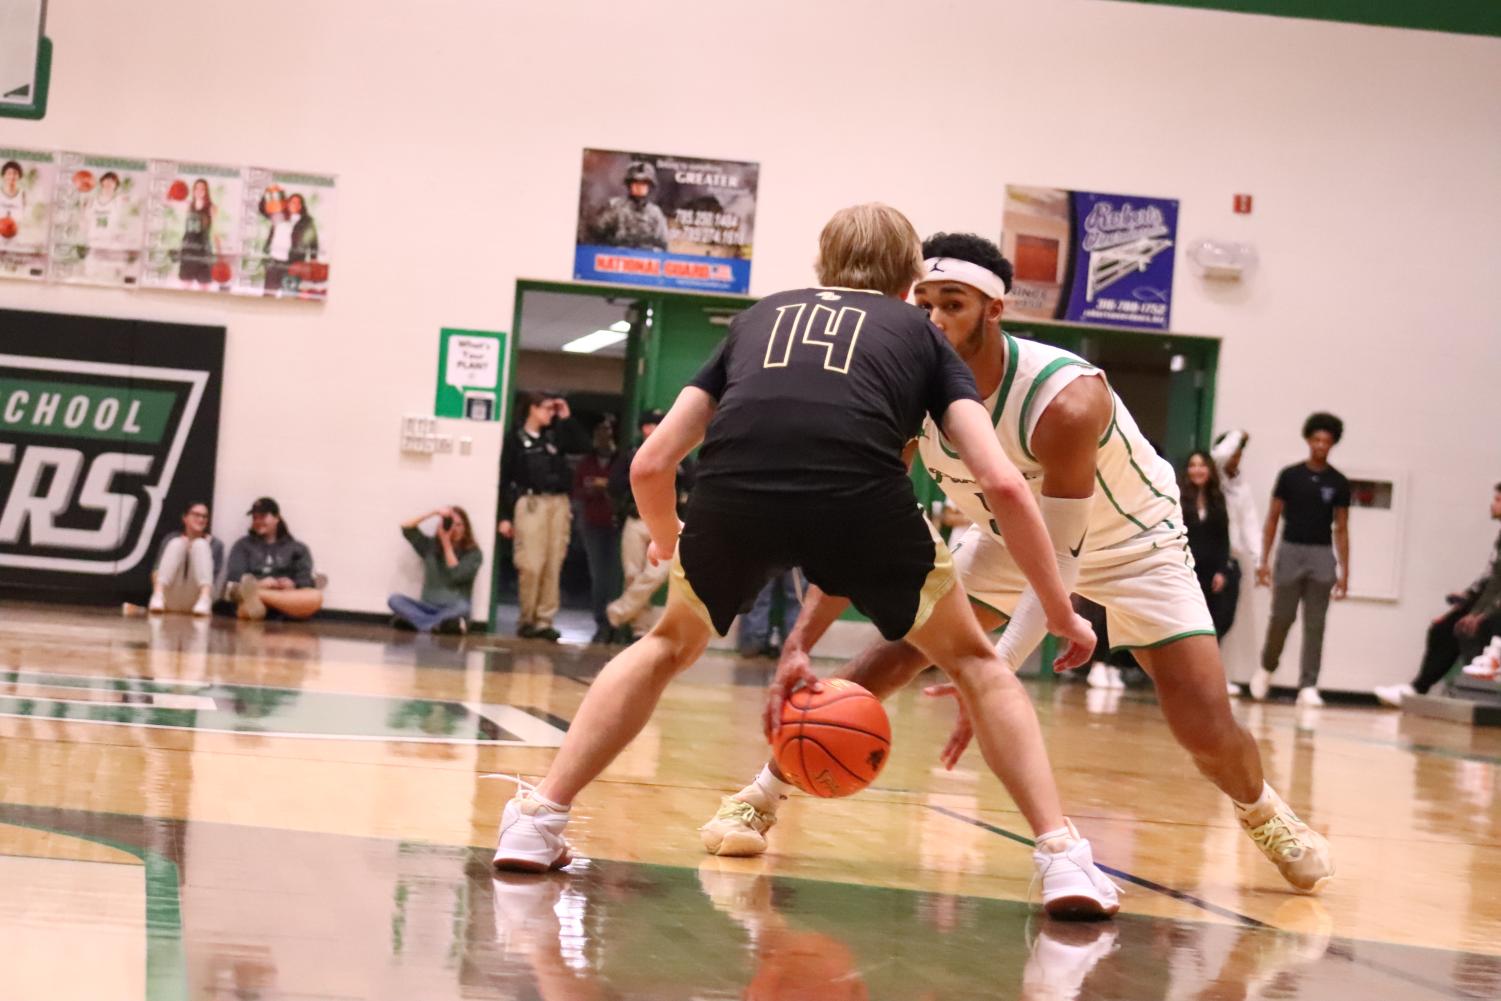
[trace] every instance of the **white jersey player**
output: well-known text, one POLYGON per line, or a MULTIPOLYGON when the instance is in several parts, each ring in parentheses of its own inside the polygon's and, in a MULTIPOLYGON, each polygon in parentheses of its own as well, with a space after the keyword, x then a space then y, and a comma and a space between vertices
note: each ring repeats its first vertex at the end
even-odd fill
MULTIPOLYGON (((1012 337, 999 328, 1012 268, 992 242, 970 234, 938 235, 924 245, 927 272, 913 294, 971 369, 1004 450, 1035 490, 1066 587, 1106 607, 1112 644, 1131 649, 1154 682, 1167 724, 1203 773, 1231 798, 1243 827, 1291 885, 1316 893, 1334 873, 1328 846, 1265 782, 1257 746, 1231 712, 1213 624, 1195 576, 1171 468, 1147 442, 1099 369, 1069 352, 1012 337)), ((1038 607, 967 469, 936 428, 928 425, 918 443, 918 455, 945 493, 974 522, 954 548, 955 563, 980 623, 989 630, 1007 626, 997 647, 1012 668, 1021 664, 1047 633, 1038 607)), ((778 801, 789 790, 772 763, 749 786, 729 798, 701 832, 706 849, 717 854, 756 854, 763 851, 778 801)), ((807 652, 847 603, 811 590, 783 652, 766 711, 779 714, 781 700, 798 685, 813 680, 807 652)), ((882 642, 866 650, 840 672, 883 698, 907 684, 928 665, 922 654, 902 642, 882 642)), ((970 740, 967 716, 962 715, 942 758, 951 768, 970 740)))

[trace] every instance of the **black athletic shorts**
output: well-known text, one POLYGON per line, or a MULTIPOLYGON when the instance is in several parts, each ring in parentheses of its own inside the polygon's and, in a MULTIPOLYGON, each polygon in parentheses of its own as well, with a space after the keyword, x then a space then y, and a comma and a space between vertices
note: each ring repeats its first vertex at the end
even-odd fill
POLYGON ((948 549, 932 530, 908 490, 888 492, 888 496, 821 505, 764 499, 748 494, 736 495, 723 487, 695 492, 689 502, 670 585, 702 608, 717 634, 726 635, 736 616, 749 610, 763 587, 776 574, 799 567, 807 579, 828 594, 846 597, 890 640, 900 639, 925 622, 934 605, 953 585, 956 578, 948 549))

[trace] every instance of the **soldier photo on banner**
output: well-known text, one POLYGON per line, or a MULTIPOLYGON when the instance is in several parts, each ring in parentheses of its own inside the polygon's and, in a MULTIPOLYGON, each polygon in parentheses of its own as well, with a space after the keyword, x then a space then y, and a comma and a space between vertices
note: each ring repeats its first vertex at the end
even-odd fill
POLYGON ((54 196, 50 265, 52 279, 58 282, 128 287, 140 284, 149 174, 146 160, 61 152, 54 196))
POLYGON ((211 292, 229 292, 237 266, 244 195, 243 173, 239 167, 155 160, 150 161, 144 263, 141 284, 146 287, 211 292))
POLYGON ((57 158, 50 152, 0 147, 0 278, 45 280, 48 268, 48 247, 57 158))
POLYGON ((588 149, 584 150, 574 278, 590 280, 739 293, 748 292, 759 165, 755 163, 696 159, 654 154, 588 149))
POLYGON ((329 278, 330 236, 335 197, 335 178, 331 176, 252 168, 247 172, 246 205, 242 260, 234 291, 242 295, 320 300, 326 298, 329 278))

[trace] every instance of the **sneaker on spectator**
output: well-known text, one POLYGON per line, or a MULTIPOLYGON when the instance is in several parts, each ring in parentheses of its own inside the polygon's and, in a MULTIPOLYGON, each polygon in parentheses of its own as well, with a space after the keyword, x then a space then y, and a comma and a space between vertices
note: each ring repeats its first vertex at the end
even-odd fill
POLYGON ((1309 708, 1323 707, 1324 703, 1317 688, 1312 686, 1299 689, 1296 699, 1296 705, 1300 707, 1309 708))
POLYGON ((1270 693, 1272 673, 1262 669, 1257 669, 1249 683, 1249 688, 1252 698, 1259 701, 1264 701, 1270 693))

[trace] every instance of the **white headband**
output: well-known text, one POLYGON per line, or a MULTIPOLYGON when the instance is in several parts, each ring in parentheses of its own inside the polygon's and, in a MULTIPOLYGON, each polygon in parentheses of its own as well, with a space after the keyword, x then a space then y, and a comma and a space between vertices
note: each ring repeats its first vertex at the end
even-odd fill
POLYGON ((925 275, 919 282, 952 281, 972 286, 991 298, 1005 298, 1007 288, 1001 277, 988 269, 968 261, 951 257, 928 258, 924 261, 925 275))

